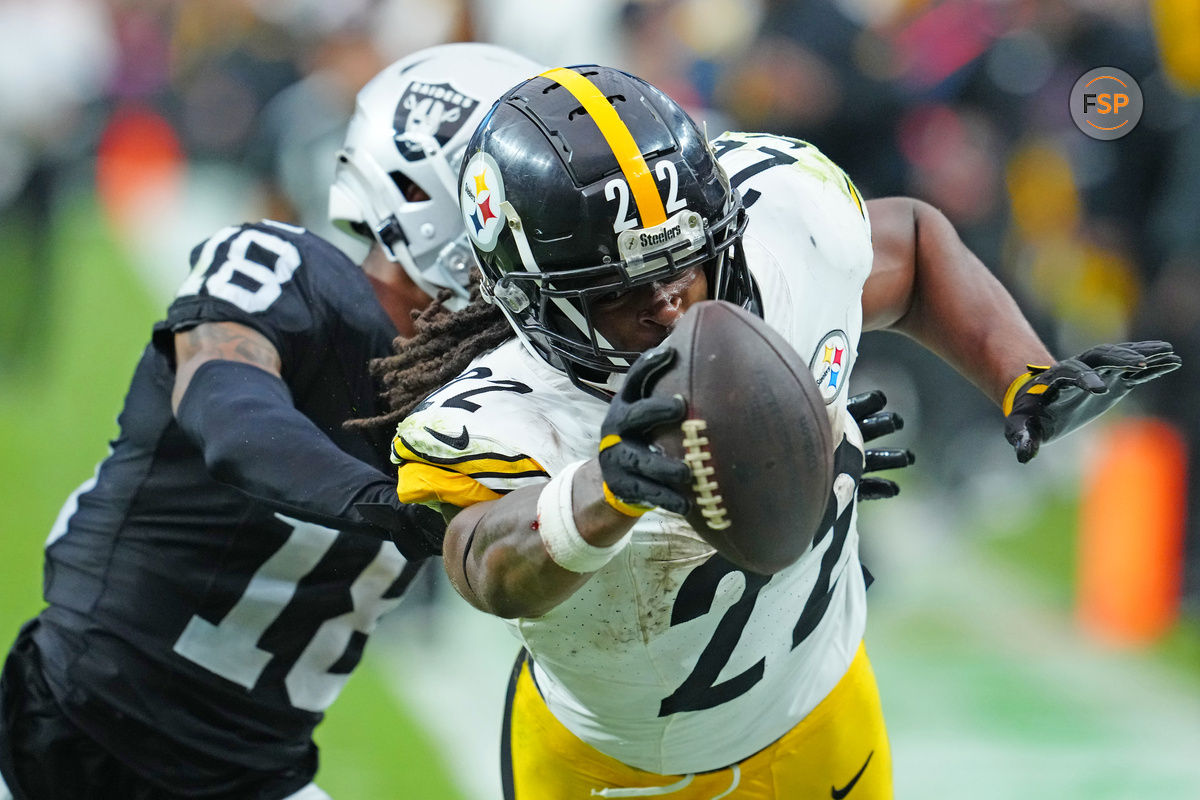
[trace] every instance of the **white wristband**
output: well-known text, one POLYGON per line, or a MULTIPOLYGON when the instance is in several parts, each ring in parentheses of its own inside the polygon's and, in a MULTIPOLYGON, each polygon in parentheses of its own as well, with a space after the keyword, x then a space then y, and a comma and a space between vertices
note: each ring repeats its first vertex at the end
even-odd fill
POLYGON ((574 520, 572 500, 572 486, 575 473, 586 461, 580 461, 569 465, 545 485, 539 497, 537 507, 538 530, 550 558, 557 564, 567 570, 578 573, 589 573, 600 569, 627 545, 632 535, 632 531, 627 532, 620 540, 606 547, 598 547, 590 544, 580 535, 574 520))

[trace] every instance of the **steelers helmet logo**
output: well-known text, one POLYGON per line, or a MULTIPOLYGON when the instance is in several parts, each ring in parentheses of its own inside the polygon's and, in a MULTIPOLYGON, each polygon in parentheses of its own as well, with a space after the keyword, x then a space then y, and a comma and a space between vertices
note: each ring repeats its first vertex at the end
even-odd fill
POLYGON ((465 167, 460 188, 460 206, 468 234, 475 245, 482 251, 490 252, 494 249, 504 225, 504 214, 500 206, 505 200, 504 186, 497 163, 489 154, 481 151, 472 156, 465 167))
POLYGON ((809 365, 812 375, 818 386, 824 400, 827 405, 833 402, 841 392, 847 378, 850 358, 849 346, 845 333, 839 330, 827 332, 816 348, 809 365))

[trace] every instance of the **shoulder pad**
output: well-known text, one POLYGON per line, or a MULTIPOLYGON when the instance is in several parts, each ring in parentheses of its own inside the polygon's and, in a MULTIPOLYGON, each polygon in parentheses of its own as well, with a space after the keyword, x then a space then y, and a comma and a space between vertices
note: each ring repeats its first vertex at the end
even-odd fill
POLYGON ((785 180, 785 176, 804 176, 836 190, 855 206, 859 215, 865 218, 866 213, 862 197, 854 184, 842 169, 814 145, 796 138, 773 134, 726 132, 713 141, 712 145, 722 166, 729 174, 731 183, 745 196, 748 190, 744 185, 754 177, 756 185, 765 180, 773 182, 785 180))
POLYGON ((513 380, 492 380, 490 369, 477 366, 435 392, 399 425, 392 444, 392 459, 399 467, 398 495, 403 502, 436 503, 465 507, 481 501, 494 499, 514 489, 543 482, 549 478, 548 470, 521 449, 507 443, 522 441, 533 423, 522 424, 527 415, 520 406, 506 401, 531 391, 530 387, 513 380))

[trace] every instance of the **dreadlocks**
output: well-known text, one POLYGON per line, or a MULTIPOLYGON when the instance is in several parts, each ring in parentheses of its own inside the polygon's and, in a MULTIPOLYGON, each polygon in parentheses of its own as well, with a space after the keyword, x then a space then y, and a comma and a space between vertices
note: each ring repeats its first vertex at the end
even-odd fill
POLYGON ((515 335, 502 313, 494 306, 484 301, 479 291, 478 282, 474 282, 468 305, 456 313, 446 309, 443 304, 453 295, 447 290, 440 292, 436 300, 414 318, 415 334, 410 337, 398 337, 394 342, 395 355, 372 360, 368 368, 383 387, 381 396, 389 411, 382 415, 345 423, 348 428, 359 429, 395 426, 426 396, 458 375, 478 355, 497 346, 515 335))

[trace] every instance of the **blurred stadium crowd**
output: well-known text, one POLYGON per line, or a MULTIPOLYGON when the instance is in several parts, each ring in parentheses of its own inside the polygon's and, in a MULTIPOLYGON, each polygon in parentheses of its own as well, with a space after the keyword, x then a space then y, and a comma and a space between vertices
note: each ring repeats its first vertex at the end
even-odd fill
MULTIPOLYGON (((117 235, 148 262, 147 275, 167 293, 180 281, 188 248, 219 225, 257 216, 299 222, 361 255, 324 217, 334 154, 359 87, 390 61, 427 44, 473 39, 507 45, 547 64, 609 62, 667 89, 716 135, 726 128, 779 132, 812 141, 848 171, 867 197, 910 194, 940 207, 1018 299, 1055 353, 1071 354, 1096 341, 1154 338, 1171 340, 1186 368, 1146 388, 1140 410, 1172 421, 1200 459, 1200 383, 1193 376, 1200 354, 1200 9, 1195 0, 728 0, 207 0, 6 0, 0 7, 0 226, 24 244, 0 255, 0 376, 37 360, 38 329, 49 305, 48 253, 56 216, 68 192, 95 192, 117 235), (1117 66, 1136 77, 1146 99, 1138 128, 1118 141, 1092 141, 1072 125, 1066 98, 1077 77, 1097 66, 1117 66), (197 185, 204 185, 209 218, 188 205, 197 185), (164 246, 146 251, 146 242, 164 236, 164 246)), ((971 469, 976 431, 999 438, 998 414, 980 395, 901 339, 867 340, 880 376, 899 393, 893 404, 916 422, 917 450, 959 455, 922 461, 923 470, 951 487, 971 469)), ((1193 612, 1200 615, 1200 469, 1191 484, 1187 592, 1193 612)))

